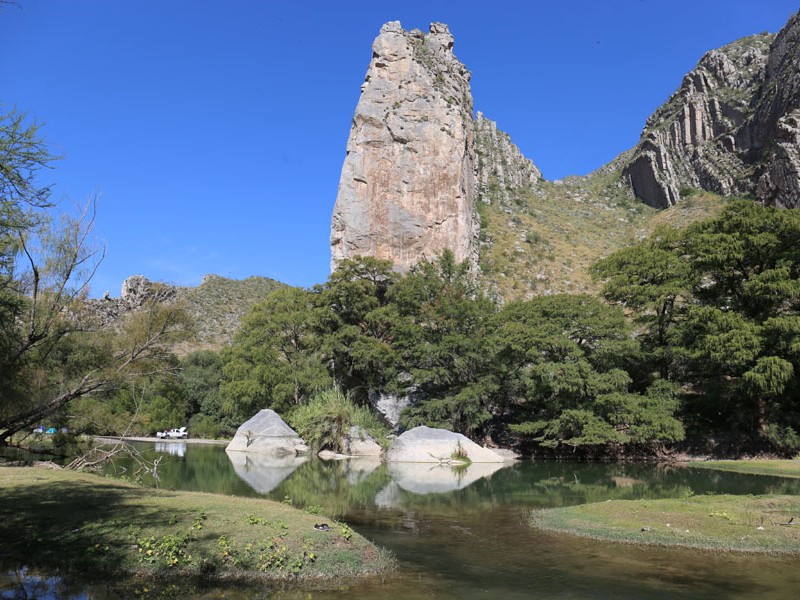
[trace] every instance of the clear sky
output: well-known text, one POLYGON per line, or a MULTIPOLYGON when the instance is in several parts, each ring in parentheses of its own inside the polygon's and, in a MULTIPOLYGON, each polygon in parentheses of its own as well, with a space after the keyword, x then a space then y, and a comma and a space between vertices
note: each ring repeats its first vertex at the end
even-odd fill
POLYGON ((18 0, 0 11, 1 103, 18 107, 43 124, 42 134, 63 158, 47 176, 66 209, 96 194, 101 197, 95 235, 108 253, 92 285, 92 293, 118 295, 124 277, 135 274, 180 285, 196 285, 207 272, 238 279, 259 274, 304 287, 325 281, 329 267, 329 225, 351 120, 371 54, 370 46, 382 23, 399 19, 406 29, 426 29, 431 21, 446 22, 455 37, 454 53, 471 71, 475 107, 497 123, 550 180, 593 171, 636 143, 647 116, 664 102, 705 52, 749 34, 779 31, 799 4, 782 0, 713 0, 473 1, 409 0, 404 1, 136 0, 18 0))

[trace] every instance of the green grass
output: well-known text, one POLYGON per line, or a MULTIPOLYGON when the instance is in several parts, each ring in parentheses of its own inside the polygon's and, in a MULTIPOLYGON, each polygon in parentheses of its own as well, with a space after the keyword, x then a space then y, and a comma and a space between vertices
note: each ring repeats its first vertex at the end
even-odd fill
POLYGON ((755 496, 708 495, 677 499, 613 501, 537 511, 531 516, 531 524, 542 529, 595 539, 634 544, 687 547, 703 549, 752 553, 800 555, 800 522, 789 526, 781 525, 793 517, 800 521, 800 498, 793 496, 755 496))
POLYGON ((716 461, 693 461, 688 463, 690 467, 730 471, 749 474, 777 476, 795 478, 800 478, 800 460, 720 460, 716 461))
POLYGON ((100 578, 134 576, 158 579, 178 577, 207 581, 288 581, 350 578, 382 574, 393 568, 393 558, 351 530, 350 526, 273 501, 189 492, 173 492, 143 488, 93 475, 69 471, 0 466, 0 566, 17 569, 21 565, 51 573, 68 573, 100 578), (315 523, 328 522, 331 531, 316 531, 315 523))

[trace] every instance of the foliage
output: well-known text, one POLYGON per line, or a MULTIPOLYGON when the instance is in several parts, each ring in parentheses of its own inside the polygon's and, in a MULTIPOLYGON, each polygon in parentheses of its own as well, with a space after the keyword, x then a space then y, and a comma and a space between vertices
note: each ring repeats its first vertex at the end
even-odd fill
POLYGON ((341 261, 324 286, 317 286, 314 291, 315 321, 320 338, 320 346, 323 358, 328 363, 334 382, 343 388, 360 403, 366 403, 369 391, 377 388, 395 373, 395 362, 392 346, 392 329, 396 318, 395 311, 389 306, 388 291, 397 279, 390 262, 369 257, 358 257, 341 261))
POLYGON ((498 316, 499 325, 497 332, 500 361, 504 373, 502 380, 522 421, 510 426, 517 433, 532 436, 543 445, 554 447, 563 444, 573 446, 654 441, 675 441, 683 438, 683 428, 673 416, 678 403, 666 397, 661 387, 655 386, 650 395, 630 391, 632 381, 626 370, 631 367, 640 352, 621 311, 589 296, 555 295, 507 305, 498 316))
MULTIPOLYGON (((65 420, 67 407, 75 400, 90 397, 105 397, 133 384, 141 385, 154 375, 172 367, 169 348, 187 331, 188 322, 180 304, 149 305, 120 324, 117 330, 104 330, 86 307, 88 285, 104 253, 90 242, 97 203, 89 201, 76 217, 49 211, 51 186, 39 184, 41 170, 47 168, 55 157, 49 153, 36 125, 25 125, 25 115, 12 110, 0 116, 0 445, 6 445, 10 437, 45 421, 65 420)), ((109 427, 113 411, 92 408, 84 401, 84 409, 103 420, 102 428, 109 427)), ((92 417, 84 420, 91 427, 92 417)))
POLYGON ((357 406, 334 387, 315 394, 307 403, 296 408, 288 415, 288 421, 303 439, 315 450, 326 449, 339 452, 344 450, 343 439, 349 432, 351 427, 359 427, 365 430, 378 442, 385 440, 385 428, 377 417, 369 408, 357 406))
MULTIPOLYGON (((393 345, 399 365, 398 373, 409 374, 421 401, 406 411, 404 422, 407 427, 423 424, 441 427, 473 436, 485 429, 492 416, 490 408, 492 396, 498 387, 489 368, 492 354, 488 334, 488 321, 497 308, 480 290, 466 263, 457 264, 451 252, 447 251, 436 261, 422 261, 390 290, 390 300, 396 308, 397 323, 393 331, 393 345)), ((397 388, 404 384, 397 378, 397 388)))
POLYGON ((222 392, 225 411, 241 422, 265 406, 281 412, 306 402, 312 394, 329 386, 331 380, 317 350, 318 342, 312 319, 310 292, 295 288, 283 288, 275 291, 263 302, 255 306, 245 317, 231 347, 224 356, 222 392))
POLYGON ((691 402, 687 404, 687 417, 699 428, 727 426, 734 431, 755 433, 763 439, 792 438, 775 432, 796 430, 800 424, 800 407, 796 403, 800 362, 798 335, 800 331, 800 271, 797 248, 800 241, 800 217, 796 211, 774 209, 746 201, 732 201, 718 217, 694 224, 679 231, 663 232, 630 249, 612 255, 594 267, 596 275, 606 279, 604 294, 609 300, 626 306, 641 325, 643 345, 662 376, 692 389, 691 402))

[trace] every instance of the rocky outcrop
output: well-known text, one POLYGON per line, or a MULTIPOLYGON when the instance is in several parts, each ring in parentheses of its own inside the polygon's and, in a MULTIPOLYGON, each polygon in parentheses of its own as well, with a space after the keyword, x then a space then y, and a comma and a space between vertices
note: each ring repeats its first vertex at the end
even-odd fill
POLYGON ((480 446, 463 435, 442 429, 419 426, 405 432, 395 439, 387 454, 387 462, 445 463, 457 463, 466 460, 476 463, 501 463, 505 461, 504 457, 490 450, 480 446))
POLYGON ((371 437, 367 431, 360 427, 356 426, 352 426, 342 441, 342 453, 349 456, 380 456, 383 452, 381 446, 371 437))
POLYGON ((277 413, 270 409, 263 409, 239 427, 233 439, 225 449, 229 452, 246 452, 265 455, 277 458, 291 457, 308 451, 308 447, 295 431, 285 423, 277 413))
POLYGON ((416 392, 416 388, 411 387, 405 394, 399 394, 383 391, 373 391, 369 393, 369 401, 374 410, 380 414, 383 418, 391 427, 396 429, 399 425, 402 411, 410 406, 414 406, 419 403, 421 396, 416 392))
POLYGON ((129 276, 122 284, 120 296, 115 299, 107 291, 101 299, 88 299, 82 308, 80 318, 91 325, 106 328, 115 328, 128 316, 153 304, 180 302, 193 322, 194 335, 192 339, 173 349, 178 355, 202 348, 218 348, 231 342, 244 314, 255 304, 263 300, 273 291, 286 285, 268 278, 255 276, 242 280, 235 280, 209 274, 204 276, 199 286, 178 286, 152 281, 141 275, 129 276))
POLYGON ((800 208, 800 131, 797 126, 800 115, 800 15, 794 15, 777 36, 764 34, 742 39, 705 55, 666 104, 649 118, 632 159, 623 171, 636 195, 648 204, 663 208, 676 204, 683 188, 698 188, 726 195, 752 195, 763 203, 785 208, 800 208))
POLYGON ((453 38, 446 25, 433 22, 427 35, 418 30, 406 31, 395 21, 384 24, 372 47, 373 53, 353 119, 332 219, 331 234, 332 269, 342 260, 360 255, 391 260, 399 271, 404 272, 422 259, 433 259, 449 248, 458 260, 477 261, 474 162, 472 100, 469 84, 470 73, 453 54, 453 38))
POLYGON ((87 300, 84 310, 85 317, 103 327, 113 327, 124 317, 143 308, 150 302, 165 303, 174 301, 178 295, 178 288, 162 283, 152 281, 141 275, 134 275, 125 279, 122 285, 120 298, 113 298, 107 291, 100 300, 87 300))
POLYGON ((476 179, 478 199, 487 203, 498 202, 505 205, 510 203, 513 195, 521 189, 535 189, 542 176, 541 172, 530 159, 526 158, 519 149, 511 140, 508 134, 498 129, 495 122, 485 118, 482 112, 478 112, 474 123, 475 133, 476 179))
POLYGON ((743 147, 737 141, 737 131, 748 122, 764 78, 771 36, 759 35, 743 39, 708 53, 701 59, 696 68, 686 75, 680 87, 667 102, 648 119, 632 158, 622 174, 629 179, 635 195, 651 206, 665 209, 679 201, 681 189, 700 188, 726 195, 751 193, 754 187, 752 168, 747 161, 748 143, 743 147))

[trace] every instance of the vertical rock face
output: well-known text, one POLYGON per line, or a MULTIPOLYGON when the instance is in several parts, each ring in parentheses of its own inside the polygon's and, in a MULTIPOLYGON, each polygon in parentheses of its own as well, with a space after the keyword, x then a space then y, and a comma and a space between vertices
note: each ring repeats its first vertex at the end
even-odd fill
POLYGON ((747 121, 764 78, 771 36, 759 35, 744 39, 708 53, 702 58, 695 69, 686 75, 680 87, 667 102, 648 119, 634 154, 623 174, 629 178, 635 194, 651 206, 665 209, 679 201, 681 188, 701 188, 725 195, 736 193, 751 193, 753 188, 752 172, 743 155, 748 149, 737 144, 736 131, 747 121))
POLYGON ((473 128, 469 73, 453 54, 453 38, 445 24, 431 23, 429 33, 404 31, 398 21, 383 25, 372 47, 373 53, 354 115, 332 220, 331 234, 332 270, 343 259, 363 255, 392 260, 397 270, 405 271, 422 259, 433 259, 447 249, 452 250, 457 260, 468 260, 475 264, 477 260, 473 128))
POLYGON ((541 177, 541 172, 530 159, 526 158, 511 140, 508 134, 498 129, 496 123, 483 117, 483 113, 478 111, 474 125, 475 131, 476 173, 478 198, 488 203, 496 199, 502 203, 508 203, 512 191, 522 189, 532 189, 536 187, 541 177))
POLYGON ((800 12, 792 18, 776 37, 772 45, 766 71, 764 90, 754 118, 746 134, 760 151, 762 167, 757 189, 757 197, 764 203, 786 208, 800 208, 800 110, 800 12))
POLYGON ((786 208, 800 208, 800 31, 800 15, 794 15, 777 36, 759 35, 742 39, 705 55, 668 102, 649 118, 639 143, 624 172, 637 196, 653 207, 667 207, 678 202, 681 188, 700 188, 726 195, 735 194, 752 195, 764 203, 786 208))

